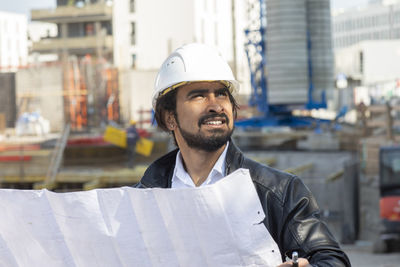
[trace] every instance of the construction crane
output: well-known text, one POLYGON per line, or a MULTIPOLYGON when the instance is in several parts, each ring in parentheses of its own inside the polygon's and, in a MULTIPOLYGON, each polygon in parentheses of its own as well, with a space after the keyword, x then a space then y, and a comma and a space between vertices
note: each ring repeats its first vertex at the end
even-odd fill
MULTIPOLYGON (((286 126, 295 127, 300 127, 313 125, 325 120, 318 120, 308 117, 293 116, 291 112, 295 109, 309 110, 322 108, 326 108, 327 104, 325 90, 316 91, 314 85, 314 78, 312 56, 312 42, 310 34, 310 29, 307 27, 304 38, 306 43, 306 61, 304 67, 308 81, 308 87, 305 97, 308 99, 303 103, 275 103, 269 99, 270 94, 268 86, 269 72, 270 68, 267 56, 267 41, 269 37, 267 35, 267 6, 272 0, 247 0, 247 19, 249 23, 245 32, 246 39, 245 50, 248 60, 250 72, 252 92, 249 102, 249 106, 256 107, 261 114, 261 116, 243 120, 237 122, 236 125, 240 127, 286 126), (316 100, 317 96, 321 99, 316 100)), ((312 5, 311 1, 304 1, 304 5, 312 5)), ((290 1, 286 1, 280 5, 290 4, 290 1)), ((306 12, 304 17, 308 16, 306 12)))

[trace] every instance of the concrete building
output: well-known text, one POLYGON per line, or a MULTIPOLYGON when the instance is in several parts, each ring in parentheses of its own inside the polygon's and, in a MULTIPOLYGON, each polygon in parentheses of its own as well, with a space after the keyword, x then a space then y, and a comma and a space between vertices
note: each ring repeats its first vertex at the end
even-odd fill
POLYGON ((26 66, 27 62, 28 55, 27 40, 27 19, 25 15, 0 11, 0 71, 6 72, 11 71, 16 71, 19 67, 26 66))
POLYGON ((348 86, 339 90, 339 105, 344 105, 351 107, 361 102, 369 104, 373 101, 380 101, 387 100, 393 97, 400 97, 400 40, 376 40, 374 41, 363 41, 346 48, 338 49, 335 54, 336 68, 336 74, 344 74, 347 78, 348 82, 348 86))
POLYGON ((90 1, 94 4, 85 4, 86 1, 79 1, 57 0, 57 6, 55 9, 31 10, 31 20, 35 21, 53 23, 57 25, 58 35, 54 38, 45 38, 37 42, 33 42, 32 48, 32 52, 37 52, 43 54, 48 54, 55 53, 60 55, 76 55, 81 58, 87 54, 96 55, 100 57, 104 57, 112 61, 113 57, 112 53, 113 49, 112 26, 112 7, 104 1, 90 1))
POLYGON ((49 23, 33 21, 28 24, 28 39, 31 43, 35 42, 39 42, 42 39, 50 38, 54 38, 57 37, 58 33, 57 29, 57 25, 53 23, 49 23))
POLYGON ((33 21, 28 24, 28 49, 29 53, 28 60, 29 64, 37 64, 37 63, 54 61, 58 60, 58 55, 55 53, 49 53, 49 54, 34 52, 32 51, 32 47, 34 42, 38 42, 43 39, 55 38, 58 34, 57 29, 57 25, 53 23, 47 23, 43 22, 33 21))
POLYGON ((381 0, 379 1, 372 1, 369 5, 343 10, 335 11, 332 16, 333 26, 334 48, 337 49, 348 47, 359 42, 367 40, 383 40, 400 39, 400 0, 381 0))
POLYGON ((119 81, 121 112, 124 122, 132 118, 137 119, 137 112, 141 109, 151 109, 151 96, 156 72, 170 52, 185 43, 198 42, 215 45, 231 66, 241 84, 241 93, 248 94, 250 90, 250 81, 246 55, 244 49, 245 38, 244 31, 246 20, 246 14, 245 1, 235 0, 119 0, 57 0, 57 7, 52 10, 32 10, 31 15, 33 21, 56 23, 58 30, 58 35, 54 38, 45 38, 37 42, 33 42, 32 51, 40 53, 57 53, 60 60, 63 55, 75 55, 79 58, 89 54, 96 57, 103 57, 114 66, 118 68, 120 77, 119 81))
POLYGON ((65 121, 65 114, 61 112, 64 108, 63 103, 63 84, 62 82, 63 78, 61 68, 61 66, 45 66, 47 67, 35 68, 30 68, 19 70, 16 74, 15 81, 16 79, 16 87, 15 89, 17 97, 17 103, 23 103, 23 107, 19 107, 20 116, 24 112, 30 113, 37 112, 45 119, 49 121, 50 132, 58 132, 63 129, 65 121))
POLYGON ((244 40, 244 1, 236 1, 235 17, 232 16, 232 0, 172 0, 168 1, 156 0, 93 0, 89 1, 77 0, 72 1, 64 0, 57 0, 57 7, 53 10, 32 10, 31 15, 33 21, 42 21, 58 24, 58 34, 56 38, 50 38, 33 43, 33 51, 42 53, 55 52, 60 54, 65 53, 81 56, 88 54, 100 55, 110 60, 113 64, 121 69, 134 68, 143 70, 156 69, 161 65, 162 61, 171 51, 185 43, 194 42, 199 42, 216 45, 223 54, 224 58, 231 62, 242 62, 246 64, 243 46, 244 40), (233 17, 235 20, 236 43, 233 45, 233 17), (237 51, 235 56, 233 50, 237 51))
POLYGON ((355 80, 360 80, 362 85, 368 86, 372 86, 383 83, 394 81, 400 79, 400 40, 384 40, 380 41, 364 41, 349 47, 340 50, 336 52, 336 73, 343 73, 355 80))
POLYGON ((341 72, 354 79, 361 81, 363 85, 369 86, 395 80, 400 79, 400 40, 384 40, 382 41, 364 41, 349 47, 340 50, 336 52, 336 66, 337 72, 341 72))

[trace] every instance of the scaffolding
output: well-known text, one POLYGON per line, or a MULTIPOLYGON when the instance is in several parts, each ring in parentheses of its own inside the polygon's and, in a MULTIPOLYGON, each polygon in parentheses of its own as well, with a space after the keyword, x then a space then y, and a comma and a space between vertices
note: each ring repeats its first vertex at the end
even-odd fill
POLYGON ((106 62, 93 62, 92 57, 88 55, 79 60, 76 56, 70 56, 63 70, 64 80, 63 88, 65 121, 71 125, 71 130, 75 132, 90 131, 91 129, 100 127, 107 124, 112 121, 118 123, 120 118, 119 109, 118 69, 109 67, 106 62))

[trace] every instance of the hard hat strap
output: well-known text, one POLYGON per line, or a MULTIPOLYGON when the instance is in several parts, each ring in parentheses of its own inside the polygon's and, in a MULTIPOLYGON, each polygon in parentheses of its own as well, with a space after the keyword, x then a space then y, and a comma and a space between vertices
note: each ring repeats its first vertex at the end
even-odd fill
MULTIPOLYGON (((167 88, 161 92, 160 91, 159 97, 165 95, 172 90, 174 90, 181 86, 191 83, 193 82, 184 81, 171 86, 167 88)), ((225 85, 227 89, 231 92, 232 92, 232 84, 228 81, 222 80, 217 81, 220 82, 225 85)), ((208 80, 210 81, 195 81, 198 82, 215 82, 212 80, 208 80)))

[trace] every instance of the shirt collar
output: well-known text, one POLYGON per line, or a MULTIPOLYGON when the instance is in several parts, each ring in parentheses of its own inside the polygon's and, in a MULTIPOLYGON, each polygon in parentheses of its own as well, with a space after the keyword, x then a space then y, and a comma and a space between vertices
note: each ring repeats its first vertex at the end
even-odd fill
MULTIPOLYGON (((186 171, 183 165, 182 155, 179 150, 176 156, 176 161, 172 179, 172 186, 183 183, 187 187, 196 187, 192 180, 190 176, 186 171)), ((223 152, 220 156, 212 169, 209 174, 207 178, 202 185, 212 184, 219 180, 225 176, 225 172, 226 166, 225 160, 229 144, 228 142, 223 152)))

